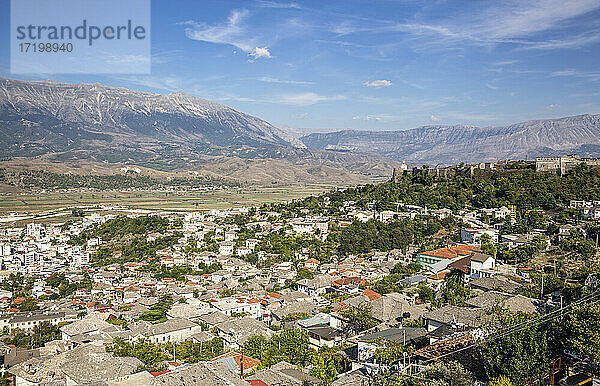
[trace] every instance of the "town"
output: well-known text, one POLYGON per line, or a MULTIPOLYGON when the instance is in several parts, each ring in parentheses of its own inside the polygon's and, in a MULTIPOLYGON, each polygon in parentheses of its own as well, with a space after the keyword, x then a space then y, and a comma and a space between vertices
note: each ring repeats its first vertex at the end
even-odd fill
POLYGON ((453 385, 514 385, 579 384, 598 373, 600 330, 598 240, 600 232, 600 170, 577 158, 570 164, 558 157, 533 163, 506 161, 499 167, 457 165, 451 173, 421 168, 396 170, 390 182, 342 189, 279 204, 194 211, 140 210, 123 206, 73 206, 73 219, 63 222, 36 220, 2 223, 0 230, 0 292, 3 380, 9 385, 160 385, 413 385, 442 380, 453 385))

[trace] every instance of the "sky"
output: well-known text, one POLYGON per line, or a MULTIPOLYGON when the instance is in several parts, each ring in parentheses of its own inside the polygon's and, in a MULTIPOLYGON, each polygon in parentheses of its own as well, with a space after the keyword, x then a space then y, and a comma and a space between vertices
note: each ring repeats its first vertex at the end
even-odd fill
POLYGON ((347 129, 397 130, 426 125, 470 124, 480 126, 502 125, 530 120, 600 112, 600 0, 455 1, 449 0, 351 0, 327 1, 255 0, 244 1, 210 0, 153 0, 151 11, 151 74, 44 74, 16 75, 10 73, 9 44, 10 1, 0 0, 0 77, 29 80, 50 79, 70 83, 95 82, 137 90, 164 93, 180 91, 228 105, 282 127, 300 129, 305 132, 347 129))

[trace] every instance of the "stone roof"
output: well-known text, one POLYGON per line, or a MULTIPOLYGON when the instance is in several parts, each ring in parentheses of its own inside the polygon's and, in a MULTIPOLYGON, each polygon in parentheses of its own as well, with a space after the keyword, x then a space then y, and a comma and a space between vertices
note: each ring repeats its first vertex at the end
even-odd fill
POLYGON ((239 345, 243 345, 249 338, 255 335, 261 335, 268 339, 274 335, 274 332, 268 328, 265 324, 255 319, 248 317, 244 318, 234 319, 215 325, 223 334, 226 334, 225 339, 229 341, 233 341, 239 345))
POLYGON ((82 319, 61 327, 60 331, 70 336, 76 336, 74 335, 84 334, 96 331, 101 331, 107 329, 111 329, 115 327, 115 326, 107 322, 99 317, 92 314, 88 315, 82 319))
POLYGON ((372 307, 372 317, 380 321, 385 322, 390 321, 394 322, 403 316, 404 313, 410 313, 409 319, 414 319, 419 317, 425 310, 425 306, 418 306, 411 303, 401 294, 397 293, 389 293, 391 294, 386 294, 370 303, 372 307))
POLYGON ((331 383, 331 386, 362 386, 367 385, 371 383, 371 378, 366 372, 365 368, 361 368, 343 374, 337 379, 331 383))
POLYGON ((155 324, 153 324, 143 321, 136 322, 132 324, 131 329, 132 335, 137 335, 141 334, 147 337, 168 333, 181 330, 197 327, 198 325, 191 321, 187 319, 181 318, 171 318, 173 319, 168 319, 164 322, 155 324))
POLYGON ((122 377, 133 373, 143 363, 136 358, 126 357, 114 357, 106 351, 103 345, 85 344, 51 357, 35 358, 10 368, 10 372, 30 382, 38 384, 61 380, 68 378, 77 384, 87 384, 95 382, 104 382, 122 377))
POLYGON ((218 362, 202 362, 179 369, 156 377, 151 384, 151 386, 165 385, 174 386, 202 385, 221 386, 248 386, 248 383, 240 378, 239 375, 230 370, 226 364, 218 362))
POLYGON ((199 320, 208 324, 209 325, 213 326, 227 321, 232 319, 232 318, 219 311, 214 312, 206 315, 202 315, 199 319, 199 320))
POLYGON ((473 298, 468 299, 465 303, 470 306, 487 309, 493 307, 497 304, 504 304, 507 299, 511 297, 510 295, 503 293, 495 291, 487 291, 473 298))
POLYGON ((322 380, 319 379, 297 370, 296 366, 286 362, 280 362, 269 368, 261 370, 250 376, 245 378, 248 381, 258 380, 262 381, 268 385, 281 385, 298 386, 307 384, 314 385, 322 384, 322 380))
POLYGON ((485 310, 447 305, 436 310, 426 313, 423 317, 440 323, 452 325, 453 324, 461 324, 470 327, 475 328, 480 326, 490 318, 485 315, 485 310))
POLYGON ((277 318, 281 319, 290 314, 295 313, 305 313, 310 314, 314 313, 317 309, 314 303, 304 300, 294 302, 283 306, 272 311, 272 312, 277 318))
POLYGON ((471 286, 481 288, 485 290, 494 290, 499 289, 503 291, 503 292, 512 293, 518 288, 520 287, 520 285, 507 279, 500 279, 496 277, 481 277, 479 278, 473 279, 469 282, 471 286))

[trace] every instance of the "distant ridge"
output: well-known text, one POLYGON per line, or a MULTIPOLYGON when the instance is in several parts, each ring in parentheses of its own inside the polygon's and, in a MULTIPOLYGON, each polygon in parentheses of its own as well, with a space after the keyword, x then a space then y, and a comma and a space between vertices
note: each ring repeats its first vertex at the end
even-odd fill
POLYGON ((443 164, 448 165, 463 162, 467 163, 508 159, 533 159, 538 156, 551 155, 562 155, 576 153, 586 157, 600 157, 600 115, 587 114, 556 119, 530 121, 506 126, 481 128, 474 126, 457 125, 453 126, 426 126, 408 130, 386 131, 370 131, 346 130, 330 133, 314 133, 301 137, 302 142, 310 149, 319 149, 340 150, 373 153, 397 160, 405 160, 410 163, 443 164))

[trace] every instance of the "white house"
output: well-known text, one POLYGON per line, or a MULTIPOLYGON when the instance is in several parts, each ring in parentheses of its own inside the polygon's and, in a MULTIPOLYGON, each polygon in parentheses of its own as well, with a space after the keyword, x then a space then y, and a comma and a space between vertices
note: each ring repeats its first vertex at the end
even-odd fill
POLYGON ((224 241, 219 244, 219 255, 222 256, 227 256, 232 255, 234 251, 235 243, 231 241, 224 241))
POLYGON ((469 244, 480 245, 480 240, 482 235, 485 234, 489 235, 491 237, 491 241, 496 242, 498 241, 498 231, 494 229, 461 229, 461 242, 469 244))
POLYGON ((479 275, 481 277, 489 277, 493 276, 493 270, 495 269, 496 263, 495 259, 491 256, 486 254, 475 252, 471 256, 470 270, 471 274, 479 275))

